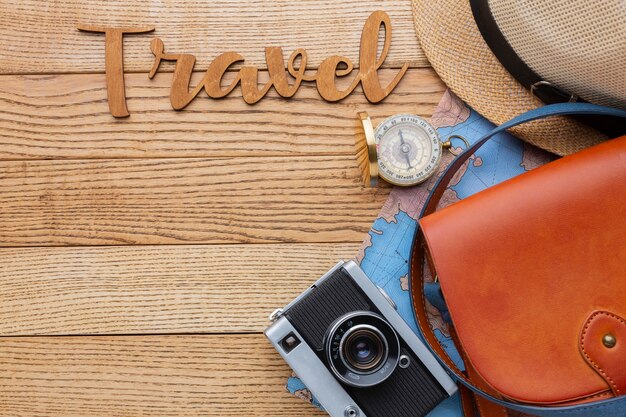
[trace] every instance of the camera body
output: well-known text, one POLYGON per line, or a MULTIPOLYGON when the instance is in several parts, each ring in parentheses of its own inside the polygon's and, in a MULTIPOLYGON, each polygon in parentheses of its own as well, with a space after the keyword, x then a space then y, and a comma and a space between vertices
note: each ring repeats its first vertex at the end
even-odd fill
POLYGON ((313 285, 283 309, 278 310, 270 316, 274 323, 264 332, 268 339, 329 414, 333 417, 423 417, 442 401, 455 393, 458 389, 455 383, 396 311, 396 306, 383 290, 373 284, 356 263, 340 262, 313 285))

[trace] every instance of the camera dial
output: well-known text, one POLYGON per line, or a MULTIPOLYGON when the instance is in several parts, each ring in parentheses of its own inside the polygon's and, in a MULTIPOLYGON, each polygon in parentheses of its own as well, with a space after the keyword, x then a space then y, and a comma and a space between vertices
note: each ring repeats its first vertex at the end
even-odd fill
POLYGON ((330 368, 338 379, 351 386, 358 387, 368 387, 376 385, 387 379, 393 372, 398 364, 400 348, 399 340, 393 328, 379 315, 369 312, 362 311, 350 313, 336 320, 327 333, 325 341, 326 353, 330 368))

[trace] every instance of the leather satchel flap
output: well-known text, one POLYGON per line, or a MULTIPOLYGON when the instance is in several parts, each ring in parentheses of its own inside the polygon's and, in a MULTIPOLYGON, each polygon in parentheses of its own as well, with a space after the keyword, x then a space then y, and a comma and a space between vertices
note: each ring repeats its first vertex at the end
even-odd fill
MULTIPOLYGON (((620 360, 598 348, 595 332, 590 341, 581 341, 581 332, 594 312, 603 311, 626 318, 626 136, 561 159, 486 190, 422 219, 421 226, 454 324, 463 348, 470 361, 487 383, 508 398, 529 403, 553 404, 584 399, 594 395, 607 396, 617 388, 594 366, 593 361, 609 375, 624 373, 624 367, 614 367, 626 361, 623 352, 625 340, 619 341, 620 360), (581 349, 581 342, 590 357, 581 349)), ((623 389, 623 377, 616 387, 623 389)), ((623 335, 623 327, 613 336, 623 335)))

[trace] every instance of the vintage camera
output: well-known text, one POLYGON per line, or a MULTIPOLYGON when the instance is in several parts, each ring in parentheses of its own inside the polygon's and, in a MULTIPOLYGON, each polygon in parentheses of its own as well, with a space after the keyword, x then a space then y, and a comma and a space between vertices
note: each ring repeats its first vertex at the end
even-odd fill
POLYGON ((425 415, 439 403, 457 391, 455 383, 396 311, 396 306, 383 290, 373 284, 357 264, 352 262, 340 262, 306 291, 283 309, 278 310, 269 317, 275 322, 265 331, 266 336, 327 412, 333 417, 420 417, 425 415))

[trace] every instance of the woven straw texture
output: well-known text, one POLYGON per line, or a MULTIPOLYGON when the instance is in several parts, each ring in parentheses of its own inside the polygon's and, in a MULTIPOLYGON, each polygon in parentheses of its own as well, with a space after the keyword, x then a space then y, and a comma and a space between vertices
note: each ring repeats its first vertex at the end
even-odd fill
POLYGON ((593 103, 626 109, 626 2, 622 0, 588 1, 557 0, 543 1, 505 1, 495 0, 490 2, 490 9, 500 29, 510 45, 517 53, 542 79, 547 80, 567 91, 574 91, 582 98, 593 103))
MULTIPOLYGON (((473 108, 495 124, 500 124, 518 115, 543 104, 540 100, 536 99, 505 70, 484 41, 475 23, 468 0, 412 0, 413 12, 417 35, 423 49, 432 66, 448 87, 473 108)), ((604 135, 580 123, 565 117, 556 117, 525 124, 512 130, 513 134, 530 143, 560 155, 570 154, 608 139, 604 135)))

